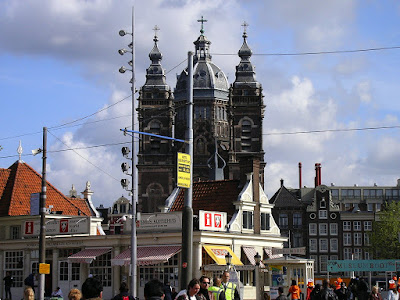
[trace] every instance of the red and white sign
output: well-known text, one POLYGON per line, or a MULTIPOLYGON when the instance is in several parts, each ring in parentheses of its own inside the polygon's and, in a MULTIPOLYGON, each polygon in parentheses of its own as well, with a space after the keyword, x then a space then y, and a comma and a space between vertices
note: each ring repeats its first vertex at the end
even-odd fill
POLYGON ((28 221, 26 222, 25 223, 25 233, 26 235, 31 234, 33 234, 34 228, 34 222, 32 221, 28 221))
POLYGON ((225 212, 203 211, 201 209, 199 212, 199 226, 200 230, 222 231, 226 231, 227 217, 227 213, 225 212))
POLYGON ((68 233, 68 220, 66 219, 64 220, 60 220, 60 233, 68 233))

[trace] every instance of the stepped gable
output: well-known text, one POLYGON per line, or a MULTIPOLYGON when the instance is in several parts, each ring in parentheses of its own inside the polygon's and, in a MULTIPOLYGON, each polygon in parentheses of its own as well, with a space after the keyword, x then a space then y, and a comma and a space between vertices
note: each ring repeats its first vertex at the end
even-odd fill
MULTIPOLYGON (((30 198, 32 193, 37 193, 41 192, 41 182, 43 177, 27 164, 17 161, 7 169, 0 169, 0 217, 9 216, 30 215, 30 198)), ((47 192, 46 207, 53 205, 52 211, 62 211, 62 215, 71 215, 92 216, 93 214, 86 199, 72 198, 68 198, 47 181, 47 192)))
POLYGON ((270 200, 270 203, 275 205, 275 208, 282 207, 289 207, 302 206, 302 204, 300 200, 296 197, 296 195, 289 191, 285 186, 281 186, 280 188, 273 196, 270 200))
MULTIPOLYGON (((192 205, 194 214, 198 214, 199 209, 200 210, 227 212, 228 218, 234 214, 235 208, 233 202, 237 201, 241 190, 239 187, 239 180, 220 180, 216 181, 204 181, 193 183, 193 198, 192 205)), ((183 188, 180 192, 171 208, 171 211, 179 211, 183 210, 184 202, 184 192, 183 188)))

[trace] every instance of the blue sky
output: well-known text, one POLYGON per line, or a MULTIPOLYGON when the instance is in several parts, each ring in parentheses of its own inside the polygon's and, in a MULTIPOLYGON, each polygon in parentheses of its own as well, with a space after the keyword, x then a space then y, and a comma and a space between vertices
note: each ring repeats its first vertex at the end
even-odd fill
POLYGON ((136 83, 139 88, 144 82, 146 69, 150 63, 148 55, 153 45, 153 26, 159 25, 159 47, 163 55, 162 65, 167 71, 167 81, 174 88, 177 75, 185 66, 174 67, 185 60, 199 34, 200 25, 196 20, 203 16, 209 21, 205 25, 205 34, 212 43, 213 60, 227 75, 230 82, 234 79, 235 66, 240 61, 236 55, 217 55, 222 54, 236 54, 242 43, 242 22, 248 22, 248 42, 253 51, 252 61, 256 68, 257 79, 263 84, 266 108, 264 123, 264 149, 266 153, 265 190, 270 198, 276 190, 282 177, 288 187, 298 187, 298 161, 303 163, 303 185, 312 186, 316 161, 322 164, 322 180, 323 184, 352 185, 395 185, 400 175, 399 129, 284 135, 279 133, 316 130, 396 126, 400 125, 400 108, 398 79, 400 74, 400 49, 351 53, 293 56, 259 55, 255 54, 314 52, 400 46, 400 5, 398 1, 314 0, 289 1, 191 0, 147 1, 75 0, 63 1, 41 0, 2 0, 0 4, 0 100, 2 105, 0 123, 0 167, 7 168, 18 159, 16 151, 20 139, 24 150, 23 160, 41 172, 41 158, 29 155, 30 151, 41 146, 43 125, 49 127, 48 144, 48 180, 66 194, 73 183, 79 192, 84 190, 86 181, 92 181, 94 205, 110 205, 119 197, 126 194, 120 186, 121 145, 89 148, 97 145, 130 142, 118 130, 130 125, 129 74, 122 75, 117 72, 121 65, 127 65, 128 57, 118 55, 117 50, 127 46, 130 38, 118 36, 118 30, 131 28, 131 7, 135 5, 136 25, 136 83), (112 108, 61 129, 52 127, 70 122, 92 114, 112 104, 112 108), (66 148, 65 144, 73 148, 85 148, 75 151, 54 152, 66 148))

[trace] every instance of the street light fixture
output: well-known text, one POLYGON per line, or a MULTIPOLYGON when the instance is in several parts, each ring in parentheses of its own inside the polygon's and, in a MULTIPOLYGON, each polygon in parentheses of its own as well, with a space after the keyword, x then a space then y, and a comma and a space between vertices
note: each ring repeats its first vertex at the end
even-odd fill
POLYGON ((229 269, 231 264, 232 256, 229 251, 225 256, 226 264, 228 269, 229 269))
MULTIPOLYGON (((132 169, 131 173, 132 183, 131 189, 132 215, 131 238, 131 275, 130 288, 133 298, 137 299, 137 234, 136 230, 137 210, 137 181, 136 156, 134 135, 132 133, 131 146, 132 154, 131 158, 132 162, 132 169)), ((131 53, 131 59, 128 63, 131 68, 125 68, 123 65, 119 70, 120 73, 124 73, 131 70, 132 76, 129 82, 131 83, 132 99, 132 128, 134 131, 136 126, 135 114, 136 110, 135 105, 135 62, 134 19, 134 9, 132 6, 132 29, 130 33, 124 30, 119 30, 119 35, 122 37, 126 35, 130 35, 132 39, 128 46, 130 50, 125 49, 125 48, 118 50, 119 55, 123 55, 127 53, 131 53)), ((121 186, 128 191, 129 181, 126 179, 121 179, 121 186)), ((129 147, 122 147, 122 155, 127 158, 130 151, 129 147)), ((123 163, 121 166, 123 172, 127 173, 129 168, 129 164, 123 163)))
POLYGON ((261 294, 262 292, 260 286, 260 272, 259 268, 260 268, 261 257, 258 251, 254 257, 255 263, 255 277, 256 285, 255 283, 256 289, 256 300, 261 300, 261 294))

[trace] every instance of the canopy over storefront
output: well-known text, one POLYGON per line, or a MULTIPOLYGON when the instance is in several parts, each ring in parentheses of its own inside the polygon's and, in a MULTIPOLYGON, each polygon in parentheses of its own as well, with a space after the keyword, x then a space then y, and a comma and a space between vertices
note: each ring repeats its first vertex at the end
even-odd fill
MULTIPOLYGON (((153 265, 166 262, 173 256, 181 250, 181 246, 139 246, 137 249, 137 264, 140 266, 153 265)), ((131 262, 131 250, 132 249, 128 248, 111 260, 111 265, 120 265, 118 266, 129 265, 131 262)))
POLYGON ((106 253, 110 252, 112 248, 110 247, 106 247, 108 248, 87 248, 68 257, 68 260, 73 263, 85 263, 89 264, 98 257, 106 253))
POLYGON ((230 253, 232 257, 231 264, 234 265, 243 265, 243 264, 233 251, 231 250, 229 246, 213 245, 203 245, 204 248, 211 258, 219 265, 226 265, 226 261, 225 257, 228 252, 230 253))

